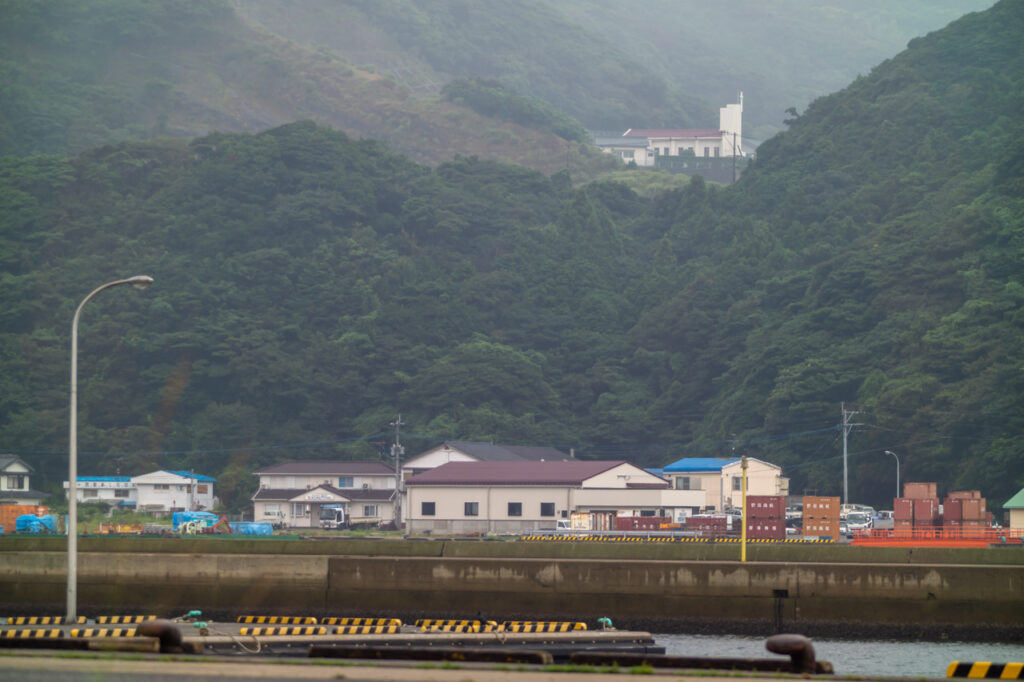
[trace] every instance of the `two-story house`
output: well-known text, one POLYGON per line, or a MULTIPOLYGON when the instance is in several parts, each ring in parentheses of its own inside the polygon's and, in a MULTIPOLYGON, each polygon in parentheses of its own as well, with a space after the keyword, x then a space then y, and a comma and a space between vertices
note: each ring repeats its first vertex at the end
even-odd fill
POLYGON ((318 527, 322 508, 328 506, 341 506, 349 525, 377 525, 394 521, 395 489, 396 474, 393 468, 380 461, 291 461, 257 470, 254 474, 259 477, 259 487, 253 497, 253 521, 265 521, 293 528, 318 527))
MULTIPOLYGON (((742 493, 742 466, 741 458, 683 458, 664 467, 660 474, 670 481, 676 490, 704 490, 706 495, 705 511, 720 511, 729 508, 741 506, 740 498, 742 493)), ((789 479, 781 476, 781 467, 753 458, 747 457, 747 495, 788 495, 789 479)))
POLYGON ((31 489, 30 479, 33 469, 29 465, 16 455, 0 455, 0 504, 39 505, 47 494, 31 489))
POLYGON ((216 505, 214 490, 215 478, 188 471, 173 471, 161 470, 130 478, 130 482, 136 490, 137 510, 160 513, 179 511, 189 511, 212 510, 216 505))

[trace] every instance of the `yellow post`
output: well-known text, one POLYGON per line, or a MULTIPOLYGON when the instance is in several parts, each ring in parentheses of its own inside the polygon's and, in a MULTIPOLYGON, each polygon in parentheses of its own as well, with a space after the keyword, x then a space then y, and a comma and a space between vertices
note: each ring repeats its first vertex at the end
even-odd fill
POLYGON ((744 455, 741 459, 742 478, 741 487, 741 497, 742 501, 741 514, 741 562, 746 562, 747 512, 746 502, 747 480, 747 459, 744 455))

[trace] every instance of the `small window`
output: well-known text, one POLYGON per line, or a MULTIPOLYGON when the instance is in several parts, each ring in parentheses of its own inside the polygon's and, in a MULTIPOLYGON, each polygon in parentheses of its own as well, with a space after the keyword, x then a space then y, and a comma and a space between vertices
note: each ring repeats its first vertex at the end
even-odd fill
POLYGON ((464 502, 464 516, 479 516, 479 502, 464 502))
POLYGON ((83 490, 83 498, 98 498, 98 490, 92 489, 83 490))
POLYGON ((435 502, 421 502, 421 515, 426 516, 435 516, 435 502))
POLYGON ((197 494, 208 494, 208 485, 206 484, 201 484, 197 485, 197 494))
POLYGON ((363 505, 363 517, 377 517, 377 505, 363 505))
POLYGON ((714 155, 715 157, 719 157, 720 155, 720 149, 717 145, 715 148, 714 146, 714 155))
POLYGON ((508 502, 508 517, 522 517, 522 502, 508 502))
POLYGON ((670 155, 669 148, 670 147, 663 147, 663 155, 668 156, 670 155))
POLYGON ((624 159, 633 159, 634 157, 634 150, 623 150, 619 153, 621 153, 621 157, 624 159))
POLYGON ((354 484, 353 477, 349 476, 347 477, 339 477, 337 488, 352 488, 354 484))
POLYGON ((154 484, 154 490, 169 490, 169 485, 167 484, 154 484))
POLYGON ((128 498, 130 491, 125 489, 114 489, 114 498, 128 498))
POLYGON ((703 149, 703 154, 705 158, 706 158, 710 156, 710 148, 705 146, 703 149))
POLYGON ((732 477, 732 491, 742 491, 742 477, 732 477))
POLYGON ((540 505, 540 515, 543 517, 553 517, 555 514, 555 503, 547 502, 542 502, 540 505))
POLYGON ((640 516, 643 517, 653 517, 656 515, 655 514, 654 510, 641 510, 640 512, 640 516))
POLYGON ((682 476, 675 479, 676 489, 683 490, 700 490, 699 478, 682 476))

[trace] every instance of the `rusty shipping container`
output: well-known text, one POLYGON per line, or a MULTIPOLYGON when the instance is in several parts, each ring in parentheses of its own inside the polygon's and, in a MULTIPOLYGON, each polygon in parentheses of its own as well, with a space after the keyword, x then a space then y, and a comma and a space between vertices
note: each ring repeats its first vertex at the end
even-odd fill
POLYGON ((786 506, 785 503, 785 496, 748 495, 746 500, 747 506, 747 517, 761 519, 784 519, 786 506))
POLYGON ((913 520, 915 526, 932 526, 937 525, 939 518, 939 502, 938 498, 919 498, 913 500, 914 513, 913 520))
POLYGON ((937 484, 934 482, 904 482, 904 493, 903 497, 907 498, 918 499, 937 498, 937 484))
POLYGON ((894 520, 901 520, 912 521, 914 517, 914 499, 903 497, 905 498, 894 498, 894 520))

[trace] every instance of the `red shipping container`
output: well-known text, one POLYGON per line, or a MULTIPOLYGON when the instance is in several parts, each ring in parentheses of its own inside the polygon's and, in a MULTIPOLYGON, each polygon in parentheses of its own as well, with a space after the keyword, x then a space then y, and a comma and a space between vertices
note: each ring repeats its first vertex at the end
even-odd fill
POLYGON ((962 518, 966 520, 984 520, 986 511, 984 498, 961 499, 963 513, 962 518))
POLYGON ((785 519, 785 496, 780 496, 748 495, 746 501, 748 518, 785 519))
POLYGON ((784 522, 770 519, 752 519, 747 521, 747 537, 751 539, 784 539, 786 535, 785 525, 784 522))
POLYGON ((934 525, 938 519, 939 513, 939 503, 937 498, 921 498, 913 500, 914 512, 913 519, 916 525, 934 525))
POLYGON ((947 525, 949 521, 960 521, 963 517, 963 500, 956 498, 947 498, 943 504, 943 513, 944 525, 947 525))
POLYGON ((977 490, 970 490, 968 491, 956 491, 948 493, 947 497, 954 499, 968 499, 981 498, 981 492, 977 490))
POLYGON ((659 530, 662 523, 668 523, 670 519, 667 517, 657 517, 617 516, 615 519, 614 530, 619 531, 642 530, 659 530))
POLYGON ((914 500, 909 498, 894 498, 894 520, 901 520, 912 521, 914 517, 914 500))
POLYGON ((908 498, 916 499, 937 498, 937 484, 934 482, 906 482, 904 485, 904 497, 908 498))

